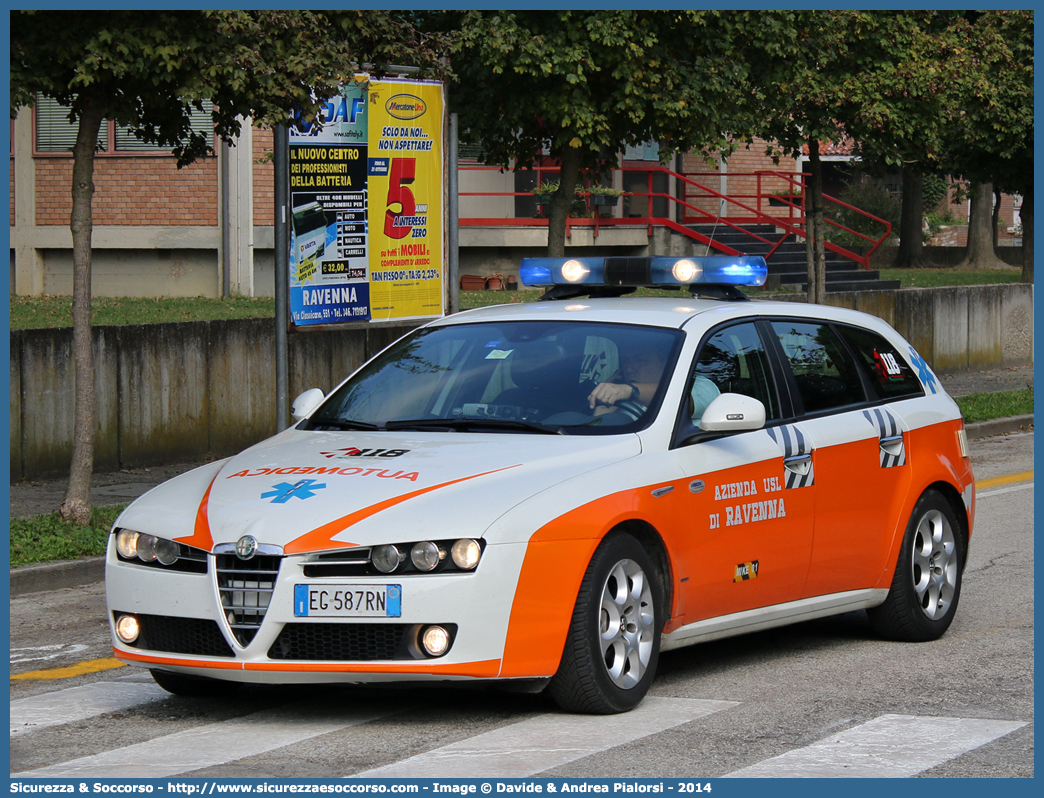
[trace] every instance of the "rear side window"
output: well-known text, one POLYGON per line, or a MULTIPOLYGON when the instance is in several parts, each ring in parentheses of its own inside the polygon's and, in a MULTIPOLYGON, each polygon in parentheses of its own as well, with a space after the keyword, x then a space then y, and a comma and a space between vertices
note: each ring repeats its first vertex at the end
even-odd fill
POLYGON ((864 402, 866 398, 856 366, 841 340, 828 324, 793 320, 770 322, 792 372, 805 413, 815 413, 864 402))
POLYGON ((889 399, 923 395, 923 388, 913 369, 896 348, 880 335, 864 329, 840 326, 838 331, 856 354, 857 360, 880 399, 889 399))

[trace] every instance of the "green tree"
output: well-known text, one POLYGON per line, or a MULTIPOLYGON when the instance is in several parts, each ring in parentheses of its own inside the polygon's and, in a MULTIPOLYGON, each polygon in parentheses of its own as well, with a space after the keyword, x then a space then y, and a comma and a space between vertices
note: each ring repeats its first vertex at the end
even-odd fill
POLYGON ((1033 75, 1034 71, 1033 10, 968 13, 965 18, 964 81, 967 86, 959 108, 952 114, 945 129, 943 158, 950 172, 972 182, 972 205, 967 253, 961 267, 978 269, 1001 265, 993 249, 993 188, 1023 195, 1023 282, 1033 282, 1033 75))
MULTIPOLYGON (((790 58, 790 70, 776 86, 766 86, 763 92, 769 99, 762 136, 779 143, 780 151, 798 154, 808 145, 810 182, 806 203, 810 301, 825 301, 825 247, 820 141, 838 142, 847 137, 866 144, 885 165, 910 167, 914 173, 934 170, 940 159, 940 128, 946 95, 941 90, 954 75, 957 66, 949 48, 949 38, 943 35, 953 15, 939 12, 848 11, 804 12, 799 19, 798 51, 790 58)), ((916 237, 920 238, 919 220, 916 237)))
POLYGON ((560 162, 560 184, 550 203, 548 256, 564 255, 566 219, 582 169, 612 166, 625 147, 651 140, 661 142, 661 153, 691 149, 729 151, 753 131, 757 104, 751 79, 753 73, 770 74, 782 66, 796 33, 791 12, 645 11, 475 11, 452 13, 440 23, 460 29, 451 64, 457 78, 449 93, 452 110, 458 111, 462 135, 483 145, 486 163, 531 168, 545 152, 560 162))
POLYGON ((36 94, 46 94, 71 107, 70 118, 78 124, 73 166, 71 227, 74 257, 74 324, 75 428, 69 487, 60 510, 62 517, 85 525, 89 520, 96 406, 90 322, 91 298, 91 253, 94 144, 103 118, 128 126, 144 141, 173 148, 180 166, 208 153, 205 135, 189 131, 190 110, 206 99, 214 102, 213 118, 217 136, 230 143, 240 130, 240 117, 252 117, 257 123, 280 123, 295 109, 312 120, 319 102, 335 93, 340 80, 350 78, 362 63, 374 64, 374 73, 390 63, 429 65, 437 60, 432 39, 420 35, 406 16, 391 12, 363 11, 325 12, 285 11, 81 11, 11 12, 11 115, 33 104, 36 94))

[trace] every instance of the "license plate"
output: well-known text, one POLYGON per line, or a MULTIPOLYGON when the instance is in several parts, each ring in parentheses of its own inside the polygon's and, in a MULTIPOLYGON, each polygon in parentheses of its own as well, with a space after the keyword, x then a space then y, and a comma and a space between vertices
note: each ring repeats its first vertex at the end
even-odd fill
POLYGON ((297 584, 294 591, 294 617, 401 617, 401 585, 361 585, 297 584))

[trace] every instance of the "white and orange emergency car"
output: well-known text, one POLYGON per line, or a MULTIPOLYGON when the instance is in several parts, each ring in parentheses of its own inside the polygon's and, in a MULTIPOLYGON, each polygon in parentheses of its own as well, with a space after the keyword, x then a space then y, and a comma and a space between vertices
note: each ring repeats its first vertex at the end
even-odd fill
POLYGON ((206 694, 243 682, 283 683, 481 680, 547 690, 566 709, 607 714, 633 708, 651 687, 660 650, 865 608, 876 631, 887 638, 917 641, 940 637, 955 616, 974 513, 974 486, 961 414, 917 351, 883 321, 855 311, 789 302, 747 301, 735 286, 763 284, 767 272, 761 258, 535 258, 522 264, 523 283, 548 287, 544 301, 479 309, 442 318, 412 332, 371 360, 326 396, 316 389, 297 397, 294 426, 228 460, 206 465, 154 489, 128 507, 115 524, 107 554, 107 599, 116 658, 150 669, 158 684, 177 694, 206 694), (677 298, 620 297, 632 284, 687 287, 677 298))

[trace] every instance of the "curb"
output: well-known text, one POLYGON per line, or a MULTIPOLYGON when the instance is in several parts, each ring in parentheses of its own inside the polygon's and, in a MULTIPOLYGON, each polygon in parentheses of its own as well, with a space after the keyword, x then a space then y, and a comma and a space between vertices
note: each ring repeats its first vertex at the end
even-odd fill
MULTIPOLYGON (((105 557, 101 556, 75 561, 67 561, 18 567, 10 570, 10 593, 12 597, 37 592, 93 584, 104 580, 105 557)), ((1033 429, 1033 414, 1028 414, 969 424, 965 428, 970 439, 976 439, 1033 429)))
POLYGON ((966 431, 969 439, 982 438, 1022 431, 1028 431, 1034 427, 1034 414, 1016 416, 990 420, 966 425, 966 431))
POLYGON ((36 592, 83 586, 104 581, 105 557, 99 556, 73 561, 65 561, 54 563, 45 563, 14 568, 10 570, 10 593, 12 597, 36 592))

